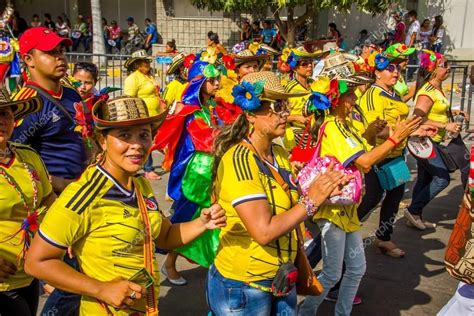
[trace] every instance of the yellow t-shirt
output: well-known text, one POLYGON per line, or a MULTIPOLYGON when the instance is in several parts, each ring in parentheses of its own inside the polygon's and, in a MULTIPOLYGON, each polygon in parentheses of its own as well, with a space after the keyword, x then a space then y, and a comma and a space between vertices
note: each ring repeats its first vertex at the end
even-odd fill
MULTIPOLYGON (((268 200, 270 211, 278 215, 292 208, 292 201, 272 176, 269 168, 276 167, 263 164, 247 147, 241 144, 237 144, 227 151, 222 158, 218 168, 216 186, 217 202, 226 210, 227 224, 220 232, 220 245, 214 263, 217 269, 224 277, 245 282, 252 282, 274 278, 279 267, 279 259, 277 253, 277 244, 275 240, 263 247, 252 239, 235 208, 239 204, 259 199, 268 200)), ((298 195, 292 176, 291 168, 286 151, 278 145, 273 145, 272 149, 280 174, 291 187, 292 200, 296 203, 298 195)), ((280 246, 282 258, 282 262, 294 261, 296 254, 296 232, 292 231, 278 239, 280 246), (288 246, 291 235, 291 252, 288 246)))
MULTIPOLYGON (((389 126, 394 126, 399 116, 402 121, 406 119, 409 113, 409 108, 407 104, 402 101, 397 93, 390 94, 378 86, 373 84, 365 93, 360 100, 360 107, 369 124, 379 118, 387 121, 389 126)), ((388 156, 388 158, 396 157, 402 155, 404 149, 405 149, 407 140, 405 140, 396 147, 388 156)), ((385 140, 378 137, 376 143, 378 145, 382 144, 385 140)))
MULTIPOLYGON (((293 97, 288 99, 288 106, 290 110, 290 115, 303 115, 303 110, 306 103, 310 95, 310 91, 306 89, 295 79, 289 81, 285 87, 285 91, 289 93, 290 92, 305 92, 309 94, 307 95, 297 97, 293 97)), ((297 122, 292 122, 289 124, 293 127, 304 128, 304 124, 297 122)))
MULTIPOLYGON (((418 97, 422 95, 429 97, 433 102, 433 104, 430 110, 427 114, 427 118, 433 121, 443 123, 445 124, 449 122, 449 117, 448 115, 450 106, 448 101, 446 97, 442 91, 437 89, 429 83, 425 83, 417 93, 415 100, 415 104, 416 104, 418 97)), ((444 138, 446 133, 446 129, 438 128, 438 133, 431 138, 434 142, 440 143, 444 138)))
MULTIPOLYGON (((333 156, 342 164, 346 167, 350 165, 360 156, 366 152, 368 147, 365 140, 351 124, 349 120, 345 123, 336 120, 334 116, 328 115, 326 119, 327 124, 325 128, 323 138, 321 144, 321 156, 333 156)), ((360 224, 357 213, 357 209, 358 205, 341 206, 337 205, 322 205, 313 218, 314 220, 321 219, 326 219, 333 223, 346 232, 353 232, 360 230, 360 224)))
MULTIPOLYGON (((144 233, 145 229, 138 206, 135 191, 131 192, 122 187, 118 182, 100 166, 90 166, 82 175, 79 180, 69 185, 50 208, 43 221, 39 231, 40 236, 46 241, 52 245, 62 249, 72 246, 74 253, 77 257, 82 272, 92 278, 102 281, 108 281, 121 277, 128 279, 145 266, 144 261, 144 233)), ((134 182, 138 185, 147 205, 151 228, 152 240, 156 240, 160 233, 162 217, 150 183, 142 177, 137 177, 134 182)), ((80 311, 80 315, 106 315, 105 310, 94 297, 82 296, 80 311)), ((132 311, 145 312, 145 298, 136 301, 134 306, 128 311, 115 311, 114 307, 108 309, 116 315, 127 315, 132 311)), ((159 287, 159 278, 158 263, 154 257, 154 286, 156 299, 158 299, 159 287)))
POLYGON ((160 100, 155 82, 152 76, 147 76, 142 73, 138 70, 136 70, 125 79, 124 84, 124 94, 133 97, 137 97, 143 99, 147 106, 150 116, 154 116, 159 114, 159 108, 160 100))
MULTIPOLYGON (((14 153, 8 165, 0 164, 0 166, 17 184, 27 199, 27 203, 31 208, 33 205, 33 189, 32 180, 29 173, 23 164, 26 164, 32 173, 38 192, 38 199, 37 206, 39 207, 44 199, 52 193, 52 187, 49 181, 49 176, 45 166, 39 155, 31 148, 27 146, 9 142, 8 146, 14 153)), ((5 178, 0 175, 0 217, 0 241, 4 240, 15 233, 20 229, 22 222, 27 216, 27 212, 19 195, 13 186, 9 184, 5 178)), ((18 233, 13 239, 4 242, 0 242, 0 257, 16 264, 18 269, 15 275, 10 276, 6 283, 0 283, 0 292, 16 289, 28 286, 32 282, 33 278, 25 273, 23 269, 23 262, 18 266, 18 256, 21 252, 23 247, 21 240, 22 233, 18 233)))
POLYGON ((182 82, 179 80, 175 79, 168 84, 165 89, 162 96, 166 103, 168 107, 171 107, 175 101, 180 101, 183 93, 187 85, 186 82, 182 82))

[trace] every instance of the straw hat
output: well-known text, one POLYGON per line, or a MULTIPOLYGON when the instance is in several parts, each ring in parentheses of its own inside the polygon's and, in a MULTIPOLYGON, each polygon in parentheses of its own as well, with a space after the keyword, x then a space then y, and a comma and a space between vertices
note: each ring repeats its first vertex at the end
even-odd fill
POLYGON ((292 52, 297 56, 303 58, 315 58, 319 57, 324 54, 324 52, 319 50, 317 51, 312 52, 308 52, 304 47, 305 46, 300 46, 292 50, 292 52))
POLYGON ((252 84, 258 81, 263 81, 264 83, 261 99, 277 100, 290 98, 293 97, 303 96, 309 94, 306 92, 286 92, 280 81, 280 80, 276 74, 270 71, 261 71, 259 72, 249 73, 242 78, 242 81, 246 81, 252 83, 252 84))
POLYGON ((362 85, 370 84, 374 82, 372 78, 370 73, 366 72, 360 72, 344 78, 339 79, 346 81, 347 85, 350 87, 354 87, 362 85))
POLYGON ((166 74, 169 75, 173 74, 177 70, 183 65, 186 55, 183 53, 179 53, 173 57, 172 62, 167 71, 166 74))
POLYGON ((267 55, 263 54, 264 55, 256 55, 252 53, 249 49, 245 49, 235 55, 234 60, 235 63, 237 67, 245 63, 253 61, 257 61, 260 69, 262 67, 266 59, 267 55))
POLYGON ((0 109, 3 109, 9 107, 12 109, 14 120, 17 121, 22 119, 28 115, 34 113, 38 111, 42 108, 43 104, 41 97, 37 96, 23 100, 16 101, 12 101, 8 92, 5 88, 0 88, 0 109))
POLYGON ((135 61, 140 60, 152 61, 152 57, 148 56, 145 50, 137 50, 131 54, 131 58, 130 58, 124 63, 124 67, 128 69, 135 61))
POLYGON ((145 102, 140 98, 136 98, 124 95, 111 99, 107 102, 102 100, 93 105, 92 114, 95 125, 98 130, 103 130, 113 128, 120 128, 147 124, 151 124, 155 130, 163 123, 168 111, 165 111, 159 115, 150 117, 145 102))
POLYGON ((281 53, 281 52, 277 50, 266 44, 262 44, 264 43, 260 44, 260 48, 266 52, 267 54, 272 55, 280 55, 281 53))

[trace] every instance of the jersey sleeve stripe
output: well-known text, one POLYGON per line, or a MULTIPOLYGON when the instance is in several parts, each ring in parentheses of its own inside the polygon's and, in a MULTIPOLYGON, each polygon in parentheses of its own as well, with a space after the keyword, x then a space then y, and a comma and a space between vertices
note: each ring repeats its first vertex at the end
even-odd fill
POLYGON ((259 193, 255 194, 252 194, 243 196, 233 200, 231 203, 231 204, 234 208, 240 204, 251 201, 267 199, 267 197, 265 193, 259 193))
POLYGON ((55 241, 44 233, 43 231, 42 233, 41 227, 38 231, 39 234, 41 238, 51 245, 61 249, 67 250, 68 246, 62 244, 55 241))
POLYGON ((246 175, 248 172, 248 180, 253 180, 253 176, 250 167, 249 159, 250 151, 247 151, 245 157, 245 165, 246 175))
POLYGON ((89 185, 87 190, 75 203, 71 208, 71 210, 76 211, 81 204, 82 206, 83 201, 89 197, 91 193, 102 179, 106 178, 104 174, 100 173, 93 182, 89 185))
POLYGON ((83 205, 78 211, 78 214, 81 214, 87 207, 97 195, 99 193, 106 183, 108 179, 105 177, 99 185, 99 187, 92 193, 90 197, 83 205))
POLYGON ((373 97, 374 89, 372 89, 368 91, 367 100, 368 104, 367 107, 369 111, 374 111, 375 109, 373 101, 373 97))
POLYGON ((240 167, 240 163, 238 160, 238 153, 240 149, 240 147, 237 147, 233 154, 233 164, 235 172, 237 176, 237 180, 240 181, 242 180, 243 176, 241 173, 240 167))
POLYGON ((359 157, 365 153, 365 151, 364 150, 360 150, 360 151, 351 156, 343 162, 343 166, 346 168, 347 168, 349 164, 359 157))
POLYGON ((69 208, 72 204, 81 194, 91 183, 99 173, 99 171, 97 168, 92 175, 90 180, 81 187, 76 193, 69 201, 66 205, 66 208, 69 208))

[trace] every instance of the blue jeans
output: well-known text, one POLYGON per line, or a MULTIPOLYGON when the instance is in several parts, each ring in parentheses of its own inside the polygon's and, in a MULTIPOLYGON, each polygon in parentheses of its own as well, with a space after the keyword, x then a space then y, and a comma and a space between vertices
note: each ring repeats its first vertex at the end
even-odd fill
MULTIPOLYGON (((207 284, 207 299, 208 305, 211 311, 210 315, 222 316, 231 314, 245 316, 249 315, 256 316, 266 316, 270 315, 283 316, 289 316, 296 315, 297 297, 295 287, 287 297, 275 297, 270 293, 251 287, 244 282, 226 278, 220 274, 213 264, 209 270, 207 284)), ((264 280, 256 283, 267 287, 271 286, 272 280, 264 280)))
POLYGON ((152 156, 150 152, 150 154, 149 157, 144 166, 143 169, 146 172, 150 172, 154 171, 153 162, 152 156))
MULTIPOLYGON (((55 289, 48 298, 41 312, 41 316, 57 315, 66 316, 74 316, 79 315, 79 311, 81 296, 76 294, 69 293, 59 289, 55 289)), ((64 262, 65 262, 79 272, 79 265, 76 258, 70 259, 67 253, 64 258, 64 262)))
POLYGON ((318 278, 324 288, 324 292, 319 296, 307 296, 300 308, 299 315, 305 315, 312 316, 316 315, 319 306, 327 295, 330 289, 338 282, 342 274, 342 281, 339 290, 338 299, 335 308, 335 316, 350 315, 354 298, 356 294, 361 280, 366 270, 366 263, 364 249, 361 236, 359 232, 347 233, 329 221, 324 220, 316 220, 321 230, 322 242, 323 268, 318 278), (342 273, 343 262, 345 263, 346 269, 343 276, 342 273))
POLYGON ((450 181, 450 175, 439 153, 438 145, 434 144, 436 155, 434 158, 428 159, 422 159, 416 158, 417 161, 418 175, 416 183, 413 189, 413 192, 411 204, 408 208, 409 212, 414 215, 421 216, 424 207, 449 185, 450 181))
POLYGON ((442 45, 444 44, 440 43, 437 43, 439 44, 433 44, 432 46, 432 50, 435 52, 441 53, 442 45))

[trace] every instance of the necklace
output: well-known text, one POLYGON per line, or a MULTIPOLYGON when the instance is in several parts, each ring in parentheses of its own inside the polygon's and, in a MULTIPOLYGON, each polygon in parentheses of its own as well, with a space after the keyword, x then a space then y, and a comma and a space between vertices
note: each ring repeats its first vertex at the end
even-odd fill
POLYGON ((6 172, 5 168, 0 167, 0 174, 15 191, 19 197, 24 207, 27 211, 27 217, 23 220, 19 229, 13 234, 0 241, 1 242, 7 242, 13 239, 20 233, 22 233, 22 238, 19 244, 23 243, 23 248, 18 257, 18 264, 25 258, 26 253, 29 248, 33 235, 37 230, 39 226, 38 221, 38 214, 37 210, 38 202, 38 187, 36 182, 37 176, 34 170, 24 162, 20 158, 18 154, 14 152, 14 154, 27 172, 33 187, 33 198, 32 207, 28 204, 26 196, 20 186, 11 175, 6 172))

